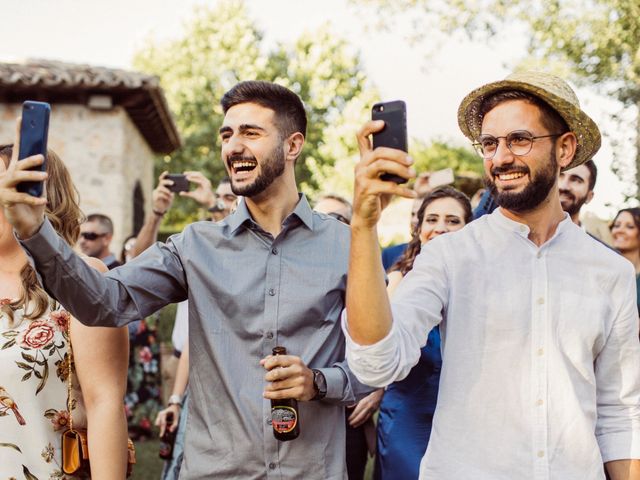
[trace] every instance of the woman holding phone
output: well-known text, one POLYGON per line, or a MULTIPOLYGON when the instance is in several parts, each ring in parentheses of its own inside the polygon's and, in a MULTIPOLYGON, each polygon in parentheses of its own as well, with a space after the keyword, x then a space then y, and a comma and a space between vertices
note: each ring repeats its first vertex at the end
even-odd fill
MULTIPOLYGON (((69 426, 69 415, 67 410, 70 346, 72 341, 75 366, 71 388, 73 427, 87 427, 91 466, 90 479, 124 479, 127 462, 127 432, 122 401, 126 384, 128 341, 126 327, 118 329, 86 327, 72 317, 44 291, 5 217, 5 208, 11 208, 12 199, 17 195, 16 184, 27 175, 43 175, 25 171, 26 167, 34 167, 38 162, 32 157, 19 161, 11 144, 0 147, 0 241, 0 478, 66 478, 61 471, 61 435, 69 426)), ((72 246, 76 243, 82 218, 78 203, 78 195, 68 171, 57 155, 49 150, 47 154, 44 186, 46 201, 45 213, 58 233, 72 246)), ((87 257, 86 261, 100 271, 106 271, 105 265, 97 259, 87 257)), ((89 478, 88 472, 79 477, 89 478)))
MULTIPOLYGON (((376 480, 417 479, 419 475, 419 467, 430 437, 433 416, 436 405, 442 359, 440 353, 440 333, 437 327, 429 333, 427 343, 421 350, 420 359, 405 379, 391 384, 386 389, 380 405, 377 428, 377 452, 374 474, 376 480)), ((420 252, 422 246, 438 236, 459 230, 472 220, 471 206, 468 198, 461 192, 451 187, 440 187, 430 192, 423 200, 417 214, 418 220, 413 229, 412 237, 403 255, 397 263, 389 269, 388 278, 389 282, 387 290, 391 297, 402 279, 412 268, 415 259, 420 252)))

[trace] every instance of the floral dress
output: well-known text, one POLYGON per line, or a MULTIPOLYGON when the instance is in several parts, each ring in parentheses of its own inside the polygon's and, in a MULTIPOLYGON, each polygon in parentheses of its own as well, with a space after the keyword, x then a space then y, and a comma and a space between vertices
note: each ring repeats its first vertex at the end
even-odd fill
MULTIPOLYGON (((61 434, 67 428, 69 417, 67 409, 69 361, 67 327, 69 313, 61 309, 48 310, 42 317, 36 320, 23 319, 23 308, 13 310, 8 299, 2 299, 0 305, 0 479, 49 480, 71 478, 61 472, 61 434)), ((82 427, 86 425, 85 409, 75 375, 72 390, 72 402, 74 426, 82 427)))

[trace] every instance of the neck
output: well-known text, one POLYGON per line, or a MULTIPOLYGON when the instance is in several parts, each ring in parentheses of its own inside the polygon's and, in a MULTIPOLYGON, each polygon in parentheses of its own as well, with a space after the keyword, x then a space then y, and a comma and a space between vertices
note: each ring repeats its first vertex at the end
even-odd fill
POLYGON ((579 211, 572 215, 571 214, 571 219, 576 225, 581 226, 581 223, 579 217, 579 211))
POLYGON ((7 273, 5 274, 19 273, 27 261, 27 257, 23 250, 17 242, 12 242, 3 246, 0 250, 0 272, 7 273))
POLYGON ((538 246, 542 245, 550 239, 554 235, 558 225, 565 217, 560 202, 557 188, 552 188, 548 196, 542 203, 532 210, 525 212, 515 212, 501 208, 501 210, 506 217, 528 226, 530 230, 529 239, 538 246))
POLYGON ((282 176, 277 179, 266 189, 261 194, 251 197, 245 197, 247 207, 252 216, 253 220, 264 230, 270 233, 274 238, 278 236, 282 228, 282 223, 287 216, 294 210, 299 200, 295 179, 291 172, 291 179, 287 179, 288 175, 287 170, 282 176))

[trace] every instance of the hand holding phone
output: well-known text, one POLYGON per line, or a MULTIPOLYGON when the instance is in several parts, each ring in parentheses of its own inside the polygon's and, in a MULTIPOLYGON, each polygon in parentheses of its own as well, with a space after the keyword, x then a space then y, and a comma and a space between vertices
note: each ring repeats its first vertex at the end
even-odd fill
POLYGON ((189 191, 189 182, 187 179, 185 174, 168 174, 164 177, 174 183, 172 185, 168 186, 169 190, 175 193, 186 191, 189 191))
MULTIPOLYGON (((20 141, 18 153, 18 160, 22 160, 31 156, 40 154, 45 157, 45 161, 40 165, 30 170, 42 171, 46 171, 46 158, 50 109, 49 103, 30 101, 25 101, 23 104, 21 125, 20 130, 20 141)), ((27 193, 32 196, 37 197, 41 197, 43 192, 43 182, 29 182, 20 182, 15 188, 20 192, 27 193)))
MULTIPOLYGON (((374 149, 381 146, 401 150, 408 153, 408 144, 406 120, 406 105, 404 101, 377 102, 372 109, 372 120, 383 120, 386 124, 381 131, 377 132, 372 135, 374 149)), ((384 173, 379 177, 385 181, 392 181, 399 184, 407 182, 408 179, 389 173, 384 173)))

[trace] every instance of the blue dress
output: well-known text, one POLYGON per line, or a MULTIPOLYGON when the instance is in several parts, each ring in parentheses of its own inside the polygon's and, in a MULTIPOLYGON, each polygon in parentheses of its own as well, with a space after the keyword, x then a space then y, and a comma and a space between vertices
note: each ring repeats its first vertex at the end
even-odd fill
POLYGON ((430 333, 426 344, 421 350, 421 357, 405 379, 388 386, 381 401, 377 430, 377 451, 374 474, 375 480, 405 480, 418 479, 420 462, 426 450, 431 431, 433 416, 436 406, 442 360, 440 349, 440 330, 436 327, 430 333))

